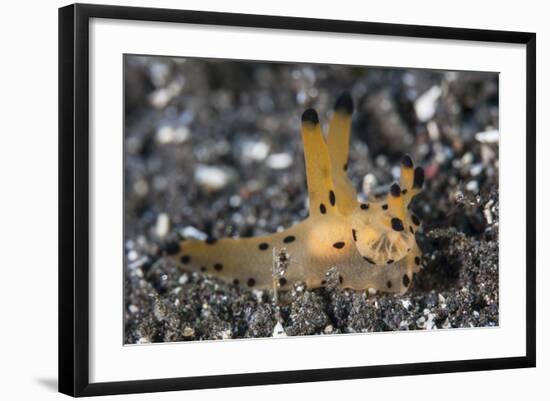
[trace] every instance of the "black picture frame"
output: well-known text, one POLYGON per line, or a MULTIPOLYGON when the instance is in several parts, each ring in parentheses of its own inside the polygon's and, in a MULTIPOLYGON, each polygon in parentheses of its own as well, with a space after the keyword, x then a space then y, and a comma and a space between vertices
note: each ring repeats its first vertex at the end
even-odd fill
POLYGON ((535 160, 536 82, 536 37, 534 33, 424 26, 242 14, 98 5, 74 4, 59 9, 59 342, 59 391, 72 396, 82 396, 211 388, 394 376, 535 367, 536 361, 536 290, 535 285, 536 253, 535 160), (323 369, 145 380, 93 383, 89 382, 89 222, 89 100, 89 24, 91 18, 169 22, 213 25, 312 31, 492 42, 522 44, 526 46, 526 133, 527 156, 526 265, 526 354, 518 357, 323 369))

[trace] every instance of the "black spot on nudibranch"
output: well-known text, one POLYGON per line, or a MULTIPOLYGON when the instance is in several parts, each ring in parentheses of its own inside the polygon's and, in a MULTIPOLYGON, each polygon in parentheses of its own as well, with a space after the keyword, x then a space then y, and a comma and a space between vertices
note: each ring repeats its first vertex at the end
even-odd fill
POLYGON ((179 243, 175 241, 170 241, 172 242, 168 242, 164 245, 164 249, 167 255, 174 255, 178 253, 180 251, 180 247, 179 243))
POLYGON ((388 280, 386 284, 387 288, 391 288, 392 286, 392 282, 388 280))
POLYGON ((411 234, 414 234, 414 230, 412 226, 409 226, 409 227, 411 234))
POLYGON ((375 262, 371 259, 367 257, 363 256, 363 259, 369 263, 370 264, 376 265, 375 264, 375 262))
POLYGON ((240 282, 238 279, 234 279, 233 282, 233 284, 237 286, 238 284, 239 286, 240 282))
POLYGON ((182 255, 180 259, 181 263, 186 264, 190 263, 191 259, 192 258, 188 255, 182 255))
POLYGON ((214 265, 214 269, 217 271, 219 271, 223 270, 223 265, 221 263, 217 263, 214 265))
POLYGON ((322 202, 320 205, 320 213, 322 214, 326 214, 326 208, 324 204, 322 202))
POLYGON ((420 265, 420 259, 417 255, 414 259, 414 261, 416 265, 420 265))
POLYGON ((404 229, 403 223, 401 219, 395 217, 391 219, 391 225, 393 230, 398 231, 403 231, 404 229))
POLYGON ((353 239, 356 243, 357 240, 357 236, 356 231, 355 229, 352 229, 352 235, 353 239))
POLYGON ((399 197, 401 193, 401 190, 399 185, 395 183, 393 184, 392 184, 390 188, 390 192, 393 197, 399 197))
POLYGON ((348 163, 345 163, 343 167, 344 172, 347 172, 348 168, 348 163))
POLYGON ((344 248, 345 244, 345 242, 337 242, 333 244, 333 247, 337 249, 341 249, 344 248))
POLYGON ((330 190, 329 193, 329 200, 331 205, 334 206, 336 202, 336 199, 335 194, 333 190, 330 190))
POLYGON ((279 285, 282 287, 286 285, 287 283, 287 279, 283 277, 282 276, 279 280, 279 285))
POLYGON ((418 226, 420 225, 420 221, 418 217, 416 215, 412 214, 411 217, 412 222, 416 225, 418 226))
POLYGON ((408 192, 407 189, 403 189, 401 192, 402 195, 404 195, 408 192))
POLYGON ((205 243, 211 245, 216 243, 217 241, 217 239, 212 237, 210 237, 205 240, 205 243))
POLYGON ((402 280, 404 286, 406 287, 410 284, 410 280, 407 274, 404 274, 402 280))
POLYGON ((254 286, 256 282, 254 278, 249 278, 247 281, 247 285, 250 287, 253 287, 254 286))
POLYGON ((262 250, 267 250, 269 246, 269 244, 267 243, 260 243, 258 246, 259 249, 262 250))
POLYGON ((360 206, 361 209, 363 210, 367 210, 369 208, 369 204, 362 203, 360 206))
POLYGON ((319 120, 317 112, 314 109, 310 108, 303 112, 302 117, 301 119, 303 123, 306 122, 315 124, 315 125, 319 123, 319 120))
POLYGON ((338 277, 340 285, 341 284, 342 284, 344 280, 342 275, 339 275, 338 277))
POLYGON ((389 265, 393 263, 394 261, 395 260, 391 259, 387 261, 388 266, 389 265))
POLYGON ((387 204, 383 204, 382 207, 383 210, 387 210, 388 209, 388 205, 387 204))
POLYGON ((291 235, 288 236, 283 239, 284 244, 285 243, 290 243, 296 240, 295 236, 291 235))
POLYGON ((206 266, 201 266, 200 269, 201 272, 206 272, 207 268, 206 266))

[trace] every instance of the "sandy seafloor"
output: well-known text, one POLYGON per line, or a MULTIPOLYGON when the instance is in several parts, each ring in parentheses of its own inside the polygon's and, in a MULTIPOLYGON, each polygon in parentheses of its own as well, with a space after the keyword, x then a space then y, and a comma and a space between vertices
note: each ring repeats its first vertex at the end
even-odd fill
POLYGON ((293 64, 246 63, 130 56, 126 59, 125 200, 125 343, 138 343, 403 330, 483 327, 499 325, 498 224, 498 75, 487 73, 389 69, 293 64), (344 89, 350 90, 356 103, 348 173, 361 198, 383 193, 398 175, 399 159, 405 152, 426 169, 425 191, 414 200, 413 210, 423 220, 423 231, 416 234, 423 253, 423 270, 415 276, 408 292, 402 295, 346 290, 333 287, 310 290, 299 284, 274 304, 270 291, 255 291, 230 285, 212 277, 183 271, 163 258, 163 245, 180 237, 244 237, 274 232, 307 218, 307 197, 299 123, 301 114, 307 107, 315 107, 325 123, 337 96, 344 89))

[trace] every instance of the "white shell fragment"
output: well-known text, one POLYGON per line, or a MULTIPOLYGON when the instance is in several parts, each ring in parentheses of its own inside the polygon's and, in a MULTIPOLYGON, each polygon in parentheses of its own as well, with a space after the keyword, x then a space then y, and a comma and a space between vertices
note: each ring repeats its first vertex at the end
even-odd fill
POLYGON ((195 179, 200 186, 207 190, 215 191, 224 188, 228 183, 230 178, 228 173, 224 169, 217 167, 213 166, 199 165, 195 172, 195 179))
POLYGON ((442 91, 439 86, 434 86, 421 95, 416 101, 414 105, 416 114, 418 119, 422 122, 426 122, 432 118, 435 114, 437 107, 437 101, 441 95, 442 91))
POLYGON ((206 234, 192 226, 187 226, 185 227, 179 231, 179 233, 183 238, 190 239, 195 239, 203 241, 207 239, 208 238, 207 234, 206 234))
POLYGON ((374 174, 368 173, 363 177, 362 186, 362 190, 365 195, 368 195, 373 192, 373 191, 377 184, 377 180, 374 174))
POLYGON ((160 213, 157 217, 156 225, 155 230, 156 235, 160 238, 164 238, 168 233, 170 229, 170 221, 169 216, 165 213, 160 213))
POLYGON ((156 134, 156 139, 160 144, 177 143, 183 143, 187 141, 190 137, 190 133, 189 129, 185 126, 179 126, 175 127, 170 125, 163 125, 157 129, 156 134))
POLYGON ((477 181, 473 180, 472 180, 467 183, 465 188, 467 191, 474 192, 478 192, 479 189, 479 185, 477 181))
POLYGON ((483 143, 495 143, 499 142, 500 134, 498 130, 486 130, 488 131, 480 132, 475 134, 475 139, 480 142, 483 143))
POLYGON ((291 156, 287 153, 276 153, 270 155, 267 159, 266 163, 269 168, 277 170, 284 169, 290 167, 293 161, 291 156))
POLYGON ((286 337, 287 335, 281 323, 279 322, 277 322, 274 328, 273 332, 272 337, 286 337))
POLYGON ((268 156, 270 148, 269 145, 264 142, 260 141, 245 141, 242 146, 242 155, 245 160, 250 161, 262 161, 268 156))

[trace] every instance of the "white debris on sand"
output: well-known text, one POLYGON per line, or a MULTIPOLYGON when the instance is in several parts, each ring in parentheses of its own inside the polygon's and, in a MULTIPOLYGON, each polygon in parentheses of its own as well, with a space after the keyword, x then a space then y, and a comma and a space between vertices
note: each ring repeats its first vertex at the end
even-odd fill
POLYGON ((161 144, 177 143, 180 144, 185 142, 189 139, 190 135, 189 129, 185 126, 179 126, 163 125, 158 128, 156 132, 156 140, 161 144))
POLYGON ((138 197, 142 197, 146 196, 149 191, 149 187, 147 182, 143 179, 136 180, 133 186, 134 192, 138 197))
POLYGON ((273 332, 272 337, 286 337, 287 335, 284 329, 284 328, 280 322, 277 322, 274 328, 273 332))
POLYGON ((189 281, 189 277, 187 273, 184 273, 179 277, 178 282, 180 285, 184 285, 185 284, 189 281))
POLYGON ((179 234, 184 238, 187 238, 201 240, 206 240, 208 237, 206 233, 204 233, 196 228, 192 226, 187 226, 179 230, 179 234))
POLYGON ((411 307, 412 303, 411 304, 410 299, 406 298, 407 299, 402 299, 401 302, 403 307, 407 310, 411 307))
POLYGON ((414 106, 417 117, 421 122, 426 122, 430 120, 435 114, 437 107, 437 101, 441 95, 442 91, 439 86, 434 86, 424 93, 415 101, 414 106))
POLYGON ((173 81, 166 87, 158 89, 151 93, 149 97, 150 104, 157 109, 161 109, 167 106, 170 101, 180 93, 183 86, 182 82, 173 81))
POLYGON ((369 195, 377 185, 377 180, 374 174, 368 173, 370 174, 366 174, 363 178, 362 185, 362 190, 365 195, 369 195))
POLYGON ((500 136, 500 134, 498 130, 488 130, 483 132, 479 132, 475 134, 475 139, 480 142, 483 143, 498 143, 500 136))
POLYGON ((488 225, 490 225, 492 224, 494 220, 493 218, 492 207, 494 203, 494 200, 492 199, 488 201, 484 207, 483 213, 488 225))
POLYGON ((156 235, 160 238, 164 238, 168 233, 170 229, 170 220, 169 216, 165 213, 160 213, 157 217, 156 225, 155 227, 155 231, 156 235))
POLYGON ((183 329, 183 337, 187 338, 191 338, 195 336, 195 331, 192 327, 188 327, 188 326, 183 329))
POLYGON ((245 161, 262 161, 268 156, 270 148, 268 144, 264 142, 260 141, 253 141, 245 141, 242 145, 242 156, 245 161))
POLYGON ((479 185, 477 181, 473 180, 470 180, 466 185, 465 189, 468 191, 476 193, 479 189, 479 185))
POLYGON ((223 169, 219 167, 213 166, 199 165, 195 172, 195 179, 198 184, 206 190, 210 191, 214 191, 219 190, 225 187, 228 183, 230 178, 228 173, 223 169))
POLYGON ((277 170, 289 168, 292 164, 293 160, 291 155, 287 153, 276 153, 270 155, 267 159, 266 163, 269 168, 277 170))

